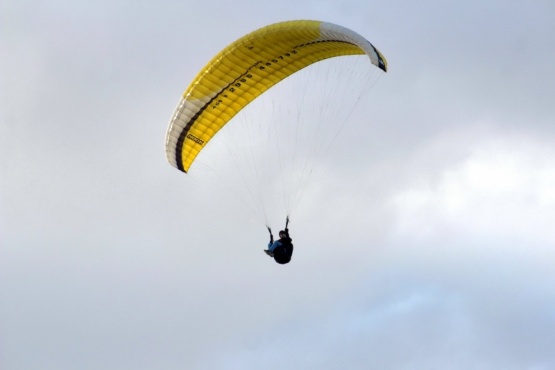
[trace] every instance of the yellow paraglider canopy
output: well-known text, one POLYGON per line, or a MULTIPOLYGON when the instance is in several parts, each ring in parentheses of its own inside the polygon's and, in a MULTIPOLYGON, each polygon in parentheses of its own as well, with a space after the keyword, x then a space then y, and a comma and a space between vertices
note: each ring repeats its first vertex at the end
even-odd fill
POLYGON ((316 21, 300 20, 276 23, 257 30, 239 39, 228 46, 212 59, 198 74, 185 92, 172 117, 166 139, 166 155, 169 163, 186 173, 199 153, 218 131, 242 109, 267 90, 290 75, 314 63, 333 57, 348 55, 367 54, 372 64, 386 72, 387 63, 384 57, 370 42, 351 30, 331 23, 316 21))

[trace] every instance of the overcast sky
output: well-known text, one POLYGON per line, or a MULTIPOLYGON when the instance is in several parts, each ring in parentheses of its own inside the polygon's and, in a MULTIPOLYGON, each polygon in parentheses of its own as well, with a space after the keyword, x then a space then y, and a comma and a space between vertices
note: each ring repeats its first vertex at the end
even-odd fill
POLYGON ((555 3, 549 0, 461 1, 288 0, 274 1, 54 1, 2 0, 0 10, 0 369, 455 369, 555 369, 555 228, 555 3), (368 38, 387 58, 390 66, 361 104, 343 138, 349 145, 337 153, 305 197, 291 226, 296 250, 291 264, 279 266, 262 253, 268 230, 218 194, 207 198, 197 183, 165 162, 164 142, 168 121, 183 91, 205 63, 223 47, 245 34, 270 23, 293 19, 318 19, 343 25, 368 38))

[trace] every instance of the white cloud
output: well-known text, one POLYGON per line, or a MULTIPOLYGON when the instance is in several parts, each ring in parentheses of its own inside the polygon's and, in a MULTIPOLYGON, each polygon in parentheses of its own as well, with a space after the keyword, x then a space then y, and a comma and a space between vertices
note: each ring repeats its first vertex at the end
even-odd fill
POLYGON ((0 42, 8 49, 0 58, 1 73, 0 112, 0 276, 3 365, 11 369, 26 368, 140 369, 147 368, 257 368, 367 368, 485 369, 553 369, 554 245, 555 161, 553 146, 553 14, 547 2, 469 2, 437 6, 437 2, 285 1, 270 3, 262 10, 256 0, 232 4, 222 1, 92 2, 9 0, 0 2, 0 42), (263 24, 293 18, 321 19, 343 24, 368 37, 388 57, 390 70, 371 91, 371 101, 355 112, 344 144, 316 177, 292 223, 295 246, 294 262, 282 268, 262 254, 268 231, 238 210, 165 163, 163 144, 167 121, 182 91, 206 61, 227 43, 263 24), (484 119, 488 124, 467 124, 484 119))
POLYGON ((523 238, 537 242, 554 242, 555 235, 550 222, 555 218, 555 150, 541 141, 519 137, 502 136, 475 143, 467 159, 443 169, 437 179, 424 178, 400 192, 394 197, 392 203, 399 215, 399 235, 427 238, 447 232, 462 234, 481 234, 485 236, 510 236, 523 238))

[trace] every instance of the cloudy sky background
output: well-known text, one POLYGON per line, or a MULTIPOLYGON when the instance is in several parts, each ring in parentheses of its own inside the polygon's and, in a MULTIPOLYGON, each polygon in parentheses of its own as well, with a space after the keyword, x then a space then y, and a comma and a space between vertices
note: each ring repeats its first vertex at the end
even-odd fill
POLYGON ((555 369, 555 229, 551 226, 555 216, 555 4, 550 1, 291 1, 269 2, 249 1, 50 1, 4 0, 0 5, 0 361, 1 369, 340 369, 555 369), (291 264, 279 267, 260 252, 268 236, 264 226, 217 197, 206 199, 197 184, 165 162, 164 143, 167 124, 181 93, 197 72, 217 51, 238 37, 267 24, 290 19, 320 19, 347 26, 371 40, 388 58, 390 71, 379 80, 342 136, 350 145, 335 156, 342 165, 317 177, 319 187, 308 194, 294 221, 295 255, 291 264))

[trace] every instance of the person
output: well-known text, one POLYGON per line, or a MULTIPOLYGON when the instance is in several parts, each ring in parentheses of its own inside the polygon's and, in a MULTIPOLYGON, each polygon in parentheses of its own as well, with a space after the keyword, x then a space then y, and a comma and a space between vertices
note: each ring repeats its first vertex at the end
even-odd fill
POLYGON ((274 241, 272 233, 270 228, 268 228, 270 235, 270 241, 268 244, 268 249, 264 250, 267 255, 274 258, 275 261, 280 264, 285 264, 290 262, 292 255, 293 251, 293 247, 292 240, 289 235, 288 224, 288 219, 287 221, 285 230, 280 231, 279 234, 280 239, 274 241))

